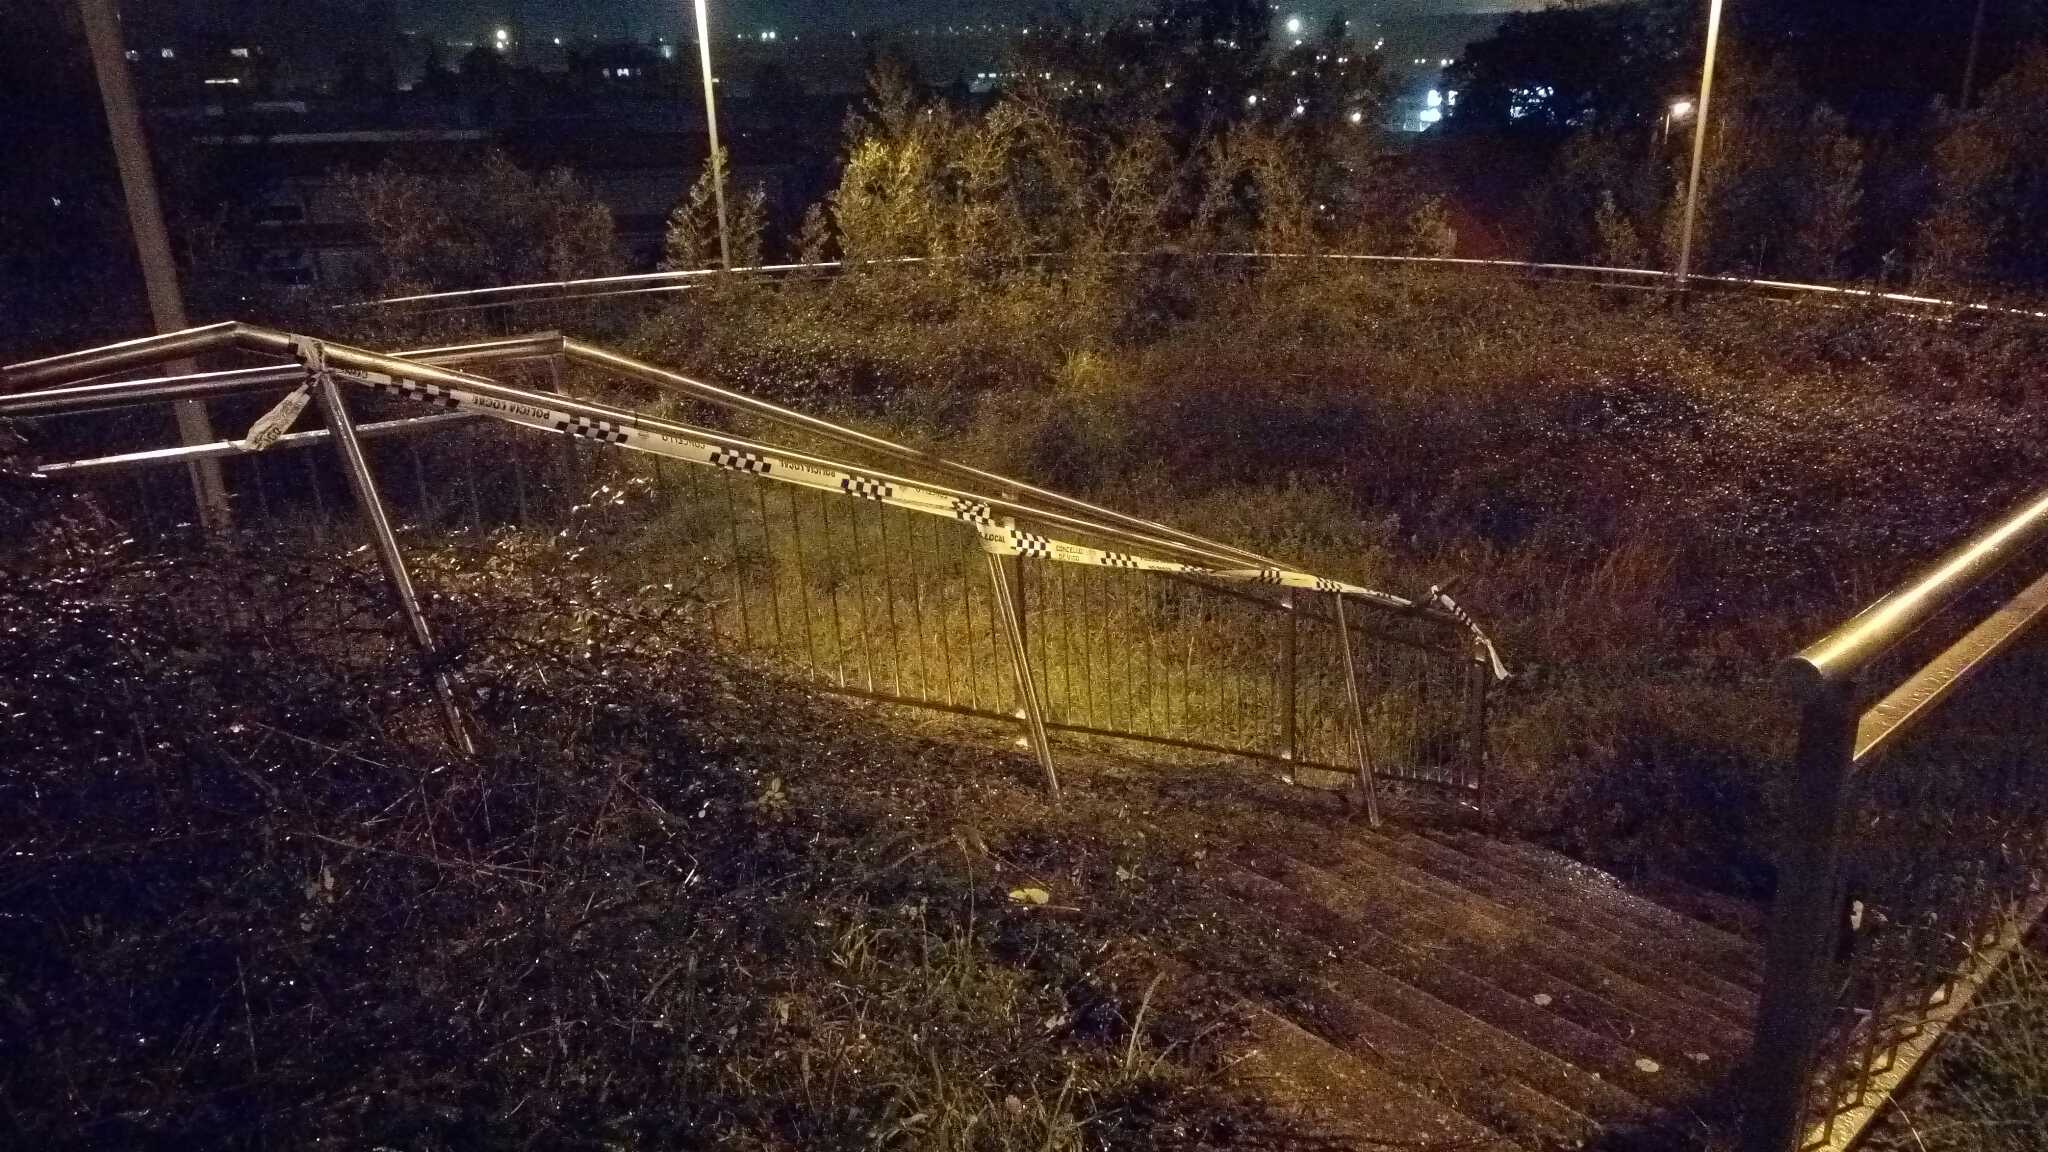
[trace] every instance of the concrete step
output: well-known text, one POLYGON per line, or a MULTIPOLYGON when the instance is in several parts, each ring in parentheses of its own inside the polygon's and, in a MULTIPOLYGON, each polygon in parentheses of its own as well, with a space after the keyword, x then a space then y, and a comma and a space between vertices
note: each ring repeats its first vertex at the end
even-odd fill
POLYGON ((1725 1019, 1746 1020, 1754 1010, 1754 992, 1741 981, 1755 978, 1748 960, 1720 949, 1695 950, 1683 939, 1645 921, 1629 919, 1608 911, 1564 888, 1534 881, 1422 835, 1390 825, 1378 831, 1359 831, 1355 842, 1411 864, 1453 889, 1482 896, 1547 924, 1593 948, 1670 971, 1681 971, 1689 984, 1723 1006, 1725 1019))
POLYGON ((1495 838, 1460 829, 1426 829, 1424 833, 1477 859, 1570 889, 1576 895, 1598 903, 1616 915, 1647 921, 1671 938, 1685 941, 1689 950, 1718 958, 1739 985, 1753 990, 1761 984, 1762 941, 1715 926, 1630 891, 1619 879, 1604 871, 1527 842, 1495 838))
POLYGON ((1354 839, 1325 854, 1327 870, 1397 906, 1407 902, 1429 909, 1448 931, 1485 940, 1506 938, 1522 945, 1524 958, 1533 966, 1587 990, 1613 995, 1619 1004, 1685 1030, 1703 1026, 1711 1036, 1739 1045, 1747 1042, 1750 1012, 1724 999, 1741 993, 1731 989, 1713 990, 1719 978, 1663 957, 1643 957, 1636 948, 1602 947, 1605 937, 1562 928, 1545 917, 1529 914, 1525 905, 1473 892, 1354 839))
POLYGON ((1542 940, 1543 928, 1518 917, 1472 906, 1456 910, 1455 918, 1430 916, 1417 907, 1422 901, 1388 897, 1400 884, 1394 870, 1371 870, 1354 862, 1352 874, 1342 875, 1270 853, 1265 861, 1247 863, 1262 874, 1286 884, 1350 920, 1372 926, 1433 956, 1438 962, 1495 985, 1588 1030, 1644 1052, 1659 1063, 1702 1067, 1730 1063, 1745 1047, 1749 1034, 1738 1026, 1695 1011, 1668 996, 1662 988, 1636 983, 1542 940))
POLYGON ((1362 923, 1347 919, 1281 883, 1224 861, 1212 873, 1220 887, 1253 908, 1287 908, 1293 916, 1326 916, 1317 934, 1342 948, 1340 965, 1331 972, 1347 991, 1343 964, 1360 965, 1406 984, 1604 1080, 1655 1106, 1687 1109, 1704 1097, 1706 1087, 1689 1068, 1667 1064, 1641 1047, 1589 1029, 1519 995, 1446 964, 1442 958, 1362 923))
MULTIPOLYGON (((1290 1146, 1306 1137, 1308 1147, 1369 1149, 1398 1148, 1443 1152, 1531 1152, 1557 1143, 1517 1143, 1450 1101, 1423 1090, 1394 1071, 1392 1062, 1369 1052, 1362 1055, 1334 1043, 1255 997, 1234 996, 1226 987, 1223 999, 1236 998, 1234 1052, 1226 1061, 1230 1078, 1250 1085, 1291 1119, 1290 1146)), ((1104 965, 1100 975, 1114 982, 1128 999, 1147 988, 1156 1011, 1169 1012, 1191 1001, 1216 975, 1195 971, 1175 958, 1139 949, 1124 951, 1104 965)), ((1405 1039, 1391 1031, 1384 1034, 1387 1045, 1427 1046, 1421 1038, 1405 1039)), ((1373 1027, 1401 1028, 1391 1022, 1375 1021, 1373 1027)))

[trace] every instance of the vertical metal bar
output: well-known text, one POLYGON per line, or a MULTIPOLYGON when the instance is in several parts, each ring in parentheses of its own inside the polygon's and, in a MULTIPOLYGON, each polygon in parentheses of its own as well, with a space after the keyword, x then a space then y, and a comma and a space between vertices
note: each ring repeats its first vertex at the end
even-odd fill
POLYGON ((473 438, 464 436, 459 449, 462 455, 464 466, 470 527, 472 534, 481 534, 481 502, 475 466, 475 450, 473 438))
POLYGON ((1474 651, 1470 672, 1472 683, 1468 762, 1472 778, 1471 787, 1475 792, 1479 819, 1483 825, 1490 820, 1488 694, 1490 690, 1490 665, 1482 648, 1474 651))
POLYGON ((1163 614, 1159 609, 1163 588, 1162 581, 1147 581, 1144 587, 1139 643, 1142 650, 1144 697, 1143 714, 1146 730, 1158 734, 1164 734, 1164 729, 1158 722, 1159 698, 1159 684, 1157 650, 1159 629, 1158 622, 1163 614))
POLYGON ((774 640, 774 653, 779 658, 784 656, 785 637, 780 608, 780 566, 773 548, 766 495, 767 485, 756 482, 755 489, 757 497, 756 508, 761 527, 763 557, 769 568, 767 584, 774 640))
POLYGON ((267 462, 260 455, 251 459, 250 471, 257 498, 259 514, 268 530, 275 530, 275 522, 267 478, 267 462))
POLYGON ((452 745, 463 755, 474 755, 475 748, 458 706, 455 681, 440 652, 418 602, 416 593, 339 387, 328 373, 311 372, 319 402, 367 528, 440 704, 452 745))
POLYGON ((1284 755, 1290 762, 1298 762, 1300 758, 1298 727, 1298 634, 1295 590, 1290 588, 1282 593, 1281 673, 1279 682, 1280 696, 1279 707, 1284 755))
POLYGON ((951 581, 946 578, 945 554, 941 546, 941 525, 933 521, 929 538, 930 548, 928 554, 934 561, 933 570, 938 582, 934 600, 934 609, 938 622, 936 637, 939 645, 942 673, 945 681, 944 698, 948 706, 957 706, 958 699, 950 634, 951 615, 945 592, 951 581))
POLYGON ((428 526, 433 525, 436 519, 431 512, 431 500, 430 491, 416 440, 408 438, 405 445, 412 468, 416 492, 416 515, 420 524, 428 526))
POLYGON ((845 645, 842 616, 839 603, 839 566, 837 560, 837 549, 833 540, 831 516, 832 501, 828 498, 820 498, 819 509, 827 570, 827 590, 830 595, 836 679, 841 689, 847 686, 845 666, 845 645))
MULTIPOLYGON (((720 618, 722 614, 721 607, 715 598, 716 584, 715 578, 707 572, 703 585, 706 603, 708 607, 707 620, 714 646, 721 641, 720 618)), ((688 500, 692 513, 702 508, 702 482, 696 468, 686 468, 684 474, 689 491, 688 500)), ((709 555, 707 546, 707 554, 702 557, 707 568, 713 564, 714 558, 709 555)), ((696 543, 694 529, 691 534, 691 543, 696 543)), ((715 535, 715 530, 707 535, 715 535)))
POLYGON ((733 593, 739 609, 743 649, 751 651, 754 647, 747 593, 748 580, 744 577, 745 559, 739 531, 738 503, 734 488, 739 481, 735 474, 728 471, 725 475, 725 490, 728 519, 729 538, 732 546, 732 561, 731 570, 733 593))
POLYGON ((1008 637, 1017 690, 1032 747, 1045 777, 1049 793, 1057 801, 1060 795, 1059 783, 1043 721, 1043 707, 1029 663, 1025 640, 1009 581, 1009 570, 994 553, 985 553, 995 601, 1008 637))
POLYGON ((851 542, 849 554, 854 570, 853 592, 859 611, 859 628, 866 687, 870 693, 877 691, 878 680, 874 668, 876 653, 869 624, 873 609, 873 601, 870 592, 867 566, 864 562, 864 549, 861 531, 861 501, 855 501, 849 512, 851 542))
POLYGON ((1367 751, 1366 730, 1343 594, 1336 591, 1333 595, 1337 623, 1338 641, 1341 647, 1345 672, 1354 760, 1370 826, 1376 828, 1380 825, 1372 766, 1367 751))
MULTIPOLYGON (((874 510, 878 531, 879 558, 882 576, 882 589, 890 638, 890 652, 892 661, 891 680, 894 694, 904 696, 903 679, 905 661, 903 656, 893 574, 892 555, 886 526, 889 513, 887 506, 876 503, 874 510)), ((1019 613, 1021 626, 1023 601, 1021 586, 1019 592, 1019 613)))
POLYGON ((803 541, 803 532, 799 510, 797 488, 788 488, 787 492, 794 556, 797 568, 798 598, 805 639, 806 650, 813 673, 823 673, 816 651, 811 606, 812 589, 808 574, 803 541))
POLYGON ((1798 1145, 1829 1003, 1828 980, 1841 919, 1841 860, 1847 833, 1850 790, 1854 773, 1853 748, 1858 715, 1853 683, 1819 685, 1807 698, 1802 714, 1795 776, 1790 833, 1765 951, 1765 970, 1749 1070, 1751 1081, 1741 1145, 1745 1152, 1789 1152, 1798 1145))
POLYGON ((915 645, 918 656, 919 698, 928 701, 935 700, 931 678, 928 654, 928 634, 925 622, 923 599, 923 566, 916 546, 919 527, 925 517, 912 517, 907 522, 906 530, 910 536, 905 548, 905 557, 910 576, 912 596, 912 611, 915 645))
POLYGON ((531 522, 528 500, 524 444, 515 447, 511 455, 511 461, 514 485, 515 508, 518 525, 522 529, 528 527, 531 522))
POLYGON ((303 455, 310 490, 315 508, 315 515, 313 521, 313 535, 317 543, 324 544, 326 539, 328 515, 320 482, 319 468, 316 456, 310 451, 303 455))

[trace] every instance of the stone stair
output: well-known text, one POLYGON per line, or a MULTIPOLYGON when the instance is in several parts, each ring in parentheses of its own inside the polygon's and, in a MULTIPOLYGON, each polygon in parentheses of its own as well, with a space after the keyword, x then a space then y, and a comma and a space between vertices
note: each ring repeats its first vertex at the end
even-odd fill
MULTIPOLYGON (((1390 807, 1383 828, 1315 808, 1298 790, 1265 786, 1266 819, 1226 810, 1202 866, 1204 891, 1228 905, 1217 921, 1252 927, 1275 960, 1200 974, 1239 996, 1268 1093, 1312 1118, 1334 1147, 1444 1149, 1665 1149, 1714 1146, 1728 1128, 1730 1093, 1747 1052, 1762 958, 1756 941, 1704 924, 1630 892, 1610 876, 1539 848, 1390 807), (1317 957, 1313 972, 1278 973, 1283 957, 1317 957)), ((1183 973, 1202 966, 1201 954, 1160 959, 1183 973)))

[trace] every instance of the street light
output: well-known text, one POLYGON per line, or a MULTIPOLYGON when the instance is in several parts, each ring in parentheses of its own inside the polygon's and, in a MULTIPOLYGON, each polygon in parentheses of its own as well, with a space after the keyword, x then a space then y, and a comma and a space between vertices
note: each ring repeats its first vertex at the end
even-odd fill
POLYGON ((1702 169, 1713 76, 1724 0, 1711 0, 1705 49, 1702 80, 1694 128, 1692 159, 1681 236, 1680 256, 1674 279, 1674 287, 1682 292, 1686 285, 1690 262, 1698 193, 1702 169))
POLYGON ((724 189, 723 161, 719 141, 714 88, 714 77, 710 44, 707 0, 693 0, 703 84, 713 182, 713 189, 718 223, 721 266, 729 271, 732 267, 724 189))
POLYGON ((1691 98, 1680 98, 1672 101, 1668 106, 1662 121, 1660 132, 1660 148, 1663 141, 1668 138, 1670 128, 1674 122, 1682 122, 1691 116, 1696 108, 1691 98))

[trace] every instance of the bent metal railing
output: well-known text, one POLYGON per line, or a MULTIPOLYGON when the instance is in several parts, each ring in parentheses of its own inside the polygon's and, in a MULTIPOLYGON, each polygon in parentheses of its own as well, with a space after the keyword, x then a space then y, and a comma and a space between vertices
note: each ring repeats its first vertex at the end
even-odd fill
POLYGON ((2011 651, 2048 609, 2048 574, 2035 579, 1878 696, 1879 664, 1958 600, 1989 592, 2003 568, 2048 536, 2048 494, 2030 501, 1787 662, 1787 677, 1803 706, 1786 841, 1767 951, 1744 1138, 1746 1152, 1848 1148, 1861 1139, 2048 907, 2048 794, 2038 773, 2040 674, 2031 652, 2011 651), (1957 696, 1958 687, 2004 653, 2010 656, 1978 692, 1957 696), (1933 721, 1958 715, 1965 722, 1945 733, 1933 721))
POLYGON ((250 472, 229 474, 241 517, 297 523, 304 503, 325 507, 320 469, 309 464, 296 485, 262 470, 278 450, 331 444, 457 749, 472 749, 458 671, 441 650, 411 583, 392 511, 403 514, 410 471, 414 519, 433 523, 452 488, 473 530, 492 524, 550 525, 596 504, 640 503, 640 534, 606 559, 660 578, 694 574, 712 631, 729 646, 808 675, 829 691, 1019 724, 1052 790, 1059 788, 1048 733, 1065 732, 1283 763, 1297 783, 1352 790, 1376 820, 1378 779, 1440 786, 1483 809, 1488 685, 1507 674, 1486 636, 1440 587, 1421 602, 1300 571, 1257 554, 920 451, 553 334, 385 354, 233 322, 0 368, 0 418, 38 423, 184 399, 266 399, 283 392, 237 441, 50 459, 37 470, 50 479, 136 474, 210 457, 247 462, 250 472), (563 365, 576 365, 947 478, 914 479, 563 393, 563 365), (177 358, 229 350, 292 358, 295 363, 173 377, 103 380, 177 358), (541 431, 583 451, 538 459, 488 439, 493 429, 541 431), (345 391, 371 407, 433 406, 441 412, 357 422, 345 391), (463 445, 459 464, 422 459, 421 441, 463 445), (326 427, 289 432, 306 406, 317 405, 326 427), (530 388, 477 374, 540 373, 530 388))

